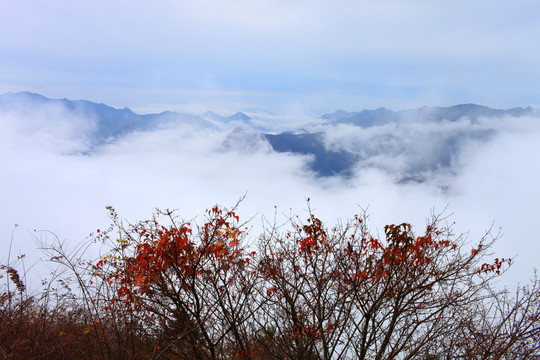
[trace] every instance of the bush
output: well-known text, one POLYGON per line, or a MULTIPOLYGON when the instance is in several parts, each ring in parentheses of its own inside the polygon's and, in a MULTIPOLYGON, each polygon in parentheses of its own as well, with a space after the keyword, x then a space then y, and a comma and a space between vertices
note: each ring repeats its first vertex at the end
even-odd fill
MULTIPOLYGON (((226 209, 217 206, 207 211, 203 225, 179 219, 174 212, 157 212, 152 219, 126 225, 110 207, 112 226, 88 240, 105 246, 106 253, 96 261, 82 260, 57 242, 43 247, 53 261, 69 271, 71 278, 61 277, 55 281, 59 288, 48 285, 41 296, 23 296, 25 289, 14 267, 9 264, 3 268, 9 276, 1 300, 0 344, 6 358, 158 359, 467 359, 522 359, 540 355, 540 291, 536 277, 528 287, 518 289, 512 297, 508 291, 495 288, 494 283, 511 263, 510 259, 492 257, 490 249, 497 237, 488 233, 472 247, 463 236, 455 236, 443 218, 434 216, 421 235, 416 235, 410 224, 386 225, 384 239, 374 238, 367 229, 365 213, 328 229, 309 209, 306 222, 292 216, 285 226, 267 225, 254 244, 248 245, 247 229, 236 214, 236 208, 226 209)), ((89 244, 84 243, 76 252, 80 254, 89 244)))

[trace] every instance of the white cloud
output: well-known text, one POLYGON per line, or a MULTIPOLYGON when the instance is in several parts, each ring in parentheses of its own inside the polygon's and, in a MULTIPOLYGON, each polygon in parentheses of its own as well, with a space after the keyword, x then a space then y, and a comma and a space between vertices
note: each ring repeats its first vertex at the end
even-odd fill
POLYGON ((23 105, 23 113, 15 111, 11 112, 3 112, 0 119, 3 132, 3 139, 0 149, 7 151, 26 151, 26 149, 36 149, 58 153, 75 153, 89 150, 89 136, 96 127, 96 120, 71 113, 59 105, 48 105, 37 108, 27 108, 23 105))
MULTIPOLYGON (((105 206, 114 205, 121 216, 133 221, 149 218, 154 208, 178 208, 183 217, 202 216, 203 210, 217 204, 229 206, 247 192, 247 196, 239 211, 243 219, 258 215, 253 221, 254 233, 260 226, 260 215, 272 217, 276 205, 280 214, 299 213, 302 217, 306 198, 311 197, 313 209, 330 225, 340 218, 345 219, 360 211, 360 207, 369 208, 372 229, 379 232, 386 223, 412 222, 420 232, 431 210, 438 212, 447 207, 458 232, 471 230, 470 239, 475 242, 492 223, 503 228, 504 235, 497 248, 503 256, 518 255, 516 266, 509 275, 512 280, 525 282, 537 264, 539 237, 537 233, 540 198, 540 168, 536 158, 540 151, 540 125, 537 119, 486 119, 477 126, 498 129, 499 135, 487 142, 474 142, 467 144, 459 159, 461 166, 457 175, 441 182, 450 187, 444 192, 437 179, 423 183, 395 184, 395 174, 380 169, 377 162, 392 161, 392 157, 384 154, 359 170, 354 179, 313 179, 303 167, 305 161, 301 157, 269 152, 266 146, 249 153, 234 151, 223 153, 221 145, 227 133, 218 131, 201 133, 187 128, 180 128, 133 134, 105 147, 91 156, 75 155, 65 150, 77 147, 60 145, 52 147, 51 137, 58 135, 67 142, 80 143, 79 133, 68 126, 75 120, 56 110, 55 126, 44 127, 27 117, 0 116, 3 131, 9 127, 8 145, 0 146, 0 166, 5 175, 0 178, 1 200, 5 210, 0 225, 4 246, 15 223, 20 224, 15 233, 14 251, 32 253, 33 244, 32 229, 47 229, 72 242, 81 241, 87 234, 109 224, 105 206)), ((354 137, 368 143, 390 130, 386 127, 359 131, 350 127, 339 127, 331 135, 335 140, 348 139, 342 146, 350 146, 354 137)), ((437 128, 413 126, 404 129, 412 136, 409 144, 428 134, 436 136, 468 126, 467 121, 444 124, 437 128)))
MULTIPOLYGON (((514 120, 516 131, 510 130, 500 135, 488 144, 470 149, 462 174, 456 179, 454 202, 457 208, 464 212, 471 229, 478 233, 478 225, 493 221, 496 227, 501 227, 504 234, 496 249, 505 256, 517 256, 517 263, 511 273, 513 277, 524 281, 532 275, 531 268, 539 266, 538 259, 540 255, 540 235, 535 229, 540 223, 540 164, 537 160, 540 149, 540 124, 537 118, 514 120)), ((508 121, 504 126, 509 126, 508 121)))

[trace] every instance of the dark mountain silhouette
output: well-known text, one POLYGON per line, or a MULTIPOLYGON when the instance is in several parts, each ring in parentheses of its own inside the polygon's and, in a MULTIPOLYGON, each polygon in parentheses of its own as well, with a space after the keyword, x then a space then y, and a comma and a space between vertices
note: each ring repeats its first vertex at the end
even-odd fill
POLYGON ((308 164, 309 168, 320 176, 330 176, 339 175, 347 177, 352 176, 352 168, 357 159, 357 155, 344 150, 338 151, 328 150, 324 145, 324 134, 320 133, 309 133, 295 134, 287 132, 275 135, 265 133, 265 138, 267 139, 274 150, 278 152, 287 152, 305 155, 312 155, 313 157, 308 164))

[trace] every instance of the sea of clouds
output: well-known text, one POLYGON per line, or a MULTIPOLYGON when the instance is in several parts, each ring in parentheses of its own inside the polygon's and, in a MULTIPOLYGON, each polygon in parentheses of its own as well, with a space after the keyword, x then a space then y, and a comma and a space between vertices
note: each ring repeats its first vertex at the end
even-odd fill
MULTIPOLYGON (((275 213, 283 221, 292 213, 305 219, 306 199, 310 197, 312 210, 330 226, 367 209, 372 232, 382 234, 384 224, 410 222, 421 233, 431 213, 444 213, 454 225, 456 234, 467 233, 471 243, 477 242, 489 228, 503 236, 494 247, 499 257, 515 257, 516 263, 507 275, 508 283, 527 283, 540 257, 540 119, 532 117, 510 118, 483 118, 473 124, 469 119, 435 124, 411 122, 398 127, 392 124, 366 129, 349 125, 329 126, 318 119, 309 119, 305 128, 324 132, 327 148, 349 150, 364 154, 351 177, 318 177, 306 167, 307 156, 277 153, 261 138, 251 137, 255 141, 246 146, 239 137, 236 146, 224 146, 235 125, 203 129, 190 125, 170 126, 152 131, 135 132, 96 147, 90 135, 96 126, 96 119, 76 115, 61 106, 55 105, 21 111, 0 111, 0 127, 3 139, 0 143, 1 189, 0 245, 6 250, 12 238, 12 258, 21 253, 28 254, 28 268, 40 258, 34 242, 47 234, 36 230, 48 230, 61 240, 75 245, 97 229, 110 225, 106 205, 114 206, 121 217, 131 222, 150 218, 155 208, 174 209, 184 218, 202 222, 204 210, 216 204, 232 206, 245 195, 237 213, 244 219, 250 219, 252 240, 256 238, 264 218, 273 219, 275 213), (489 136, 462 139, 459 151, 452 155, 447 167, 427 166, 440 149, 440 143, 450 136, 459 137, 470 127, 489 136), (411 172, 422 175, 421 181, 404 181, 411 172)), ((292 120, 263 114, 250 114, 270 128, 274 124, 281 132, 292 120)), ((4 249, 0 260, 5 263, 9 255, 4 249)))

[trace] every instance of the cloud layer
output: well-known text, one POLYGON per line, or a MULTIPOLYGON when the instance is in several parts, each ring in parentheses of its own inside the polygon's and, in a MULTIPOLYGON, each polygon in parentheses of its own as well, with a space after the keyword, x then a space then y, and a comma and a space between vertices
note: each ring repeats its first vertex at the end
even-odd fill
MULTIPOLYGON (((6 110, 0 114, 3 138, 0 148, 0 165, 4 174, 0 179, 4 214, 0 220, 3 249, 15 224, 20 224, 15 233, 14 252, 29 252, 33 246, 33 229, 46 229, 71 242, 78 242, 91 232, 109 225, 105 205, 115 206, 120 215, 131 221, 149 218, 154 207, 176 209, 187 219, 198 215, 215 204, 231 206, 243 195, 247 196, 239 211, 244 219, 255 217, 252 223, 254 236, 260 227, 262 215, 272 219, 276 205, 278 214, 303 214, 308 196, 317 214, 329 224, 347 218, 367 207, 375 233, 388 223, 412 222, 420 232, 431 212, 446 211, 456 223, 456 232, 469 232, 471 241, 477 241, 489 227, 502 228, 504 236, 496 247, 502 256, 517 256, 517 264, 509 275, 513 281, 526 282, 540 254, 540 236, 536 231, 539 224, 540 204, 540 122, 538 118, 486 118, 474 124, 475 130, 491 132, 489 137, 465 138, 460 151, 456 153, 449 168, 425 173, 423 182, 398 182, 412 169, 426 165, 440 142, 449 137, 459 137, 472 126, 468 119, 435 125, 411 122, 398 128, 388 125, 366 129, 345 125, 324 128, 327 147, 367 152, 351 179, 335 177, 317 178, 306 169, 306 157, 273 152, 261 137, 246 147, 223 147, 234 127, 201 130, 184 125, 143 132, 135 132, 92 150, 86 135, 95 127, 95 119, 75 116, 62 107, 41 109, 38 117, 6 110), (397 132, 402 140, 391 139, 397 132)), ((322 130, 320 119, 312 119, 312 128, 322 130)))

